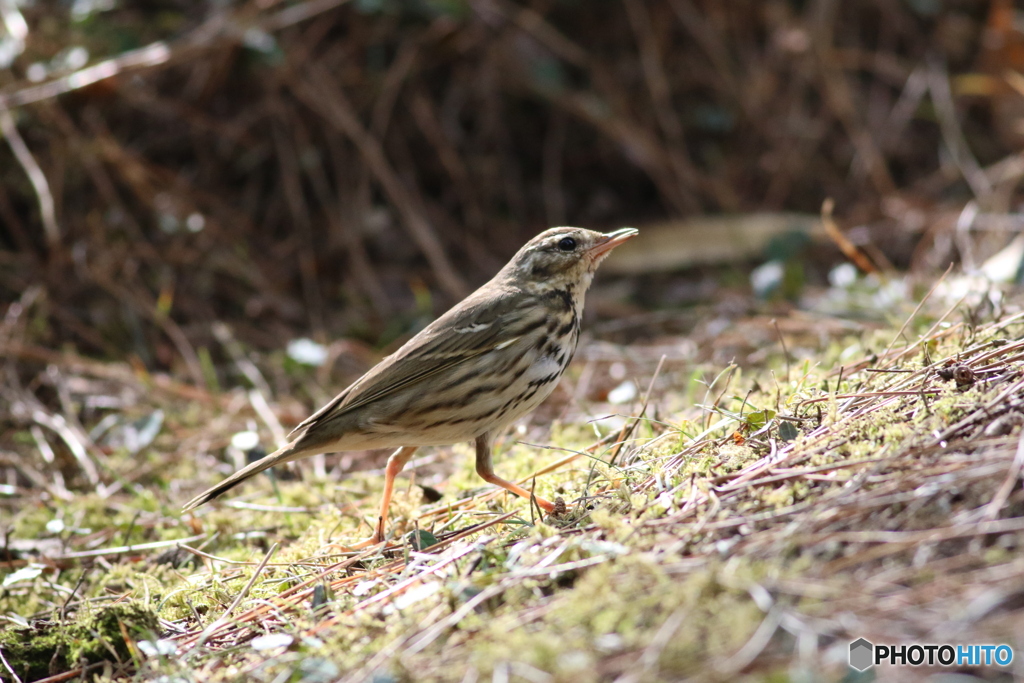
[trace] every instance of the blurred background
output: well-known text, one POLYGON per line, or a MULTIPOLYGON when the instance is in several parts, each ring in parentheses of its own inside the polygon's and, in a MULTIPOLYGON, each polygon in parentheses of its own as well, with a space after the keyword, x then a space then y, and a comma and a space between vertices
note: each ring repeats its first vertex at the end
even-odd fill
MULTIPOLYGON (((133 680, 339 680, 440 680, 459 679, 468 662, 498 680, 676 680, 695 675, 704 680, 855 680, 846 663, 849 642, 1011 643, 1020 651, 1024 499, 1021 492, 1021 264, 1024 259, 1024 0, 0 0, 0 668, 15 674, 11 644, 33 643, 26 658, 40 679, 79 666, 84 641, 133 680), (571 502, 571 531, 529 530, 533 516, 495 517, 506 504, 474 474, 467 445, 422 450, 404 471, 390 514, 396 539, 474 534, 473 549, 431 565, 418 552, 408 564, 340 564, 336 580, 309 555, 331 538, 345 542, 369 535, 387 452, 320 455, 187 516, 180 504, 285 440, 288 429, 493 274, 533 235, 555 224, 641 231, 602 265, 589 296, 577 359, 542 408, 497 440, 499 474, 571 502), (112 604, 107 642, 87 619, 112 604), (71 614, 79 625, 45 630, 34 621, 71 614), (128 650, 132 618, 153 642, 128 650)), ((944 680, 983 680, 964 670, 944 680)))
POLYGON ((879 294, 887 274, 915 272, 933 280, 952 262, 996 280, 1016 280, 1024 245, 1012 241, 1021 225, 1019 184, 1024 172, 1024 18, 1011 0, 350 0, 0 0, 0 304, 19 324, 23 358, 45 360, 43 349, 65 348, 99 359, 128 360, 139 370, 170 372, 207 388, 223 379, 231 343, 266 351, 309 338, 291 351, 357 358, 350 375, 488 279, 528 238, 551 225, 640 228, 642 236, 607 262, 592 307, 591 329, 621 341, 692 330, 694 306, 804 308, 815 290, 881 277, 853 314, 870 317, 889 305, 879 294), (827 201, 834 219, 820 220, 827 201))

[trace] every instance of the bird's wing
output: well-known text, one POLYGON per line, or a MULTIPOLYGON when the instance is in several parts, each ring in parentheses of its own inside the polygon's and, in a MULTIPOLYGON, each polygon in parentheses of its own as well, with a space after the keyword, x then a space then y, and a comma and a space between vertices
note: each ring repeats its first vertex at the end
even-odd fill
POLYGON ((473 296, 435 321, 411 339, 397 351, 386 358, 295 428, 290 437, 312 426, 327 422, 491 351, 509 347, 546 322, 546 313, 534 299, 519 292, 507 291, 495 296, 493 290, 487 298, 473 296))

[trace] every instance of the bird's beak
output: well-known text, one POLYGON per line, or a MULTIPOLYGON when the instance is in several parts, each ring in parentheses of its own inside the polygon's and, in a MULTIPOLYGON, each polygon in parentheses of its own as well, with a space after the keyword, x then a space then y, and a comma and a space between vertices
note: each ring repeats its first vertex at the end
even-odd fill
POLYGON ((634 237, 638 234, 638 230, 634 228, 625 228, 603 235, 587 252, 590 257, 596 259, 602 258, 608 254, 611 250, 628 240, 634 237))

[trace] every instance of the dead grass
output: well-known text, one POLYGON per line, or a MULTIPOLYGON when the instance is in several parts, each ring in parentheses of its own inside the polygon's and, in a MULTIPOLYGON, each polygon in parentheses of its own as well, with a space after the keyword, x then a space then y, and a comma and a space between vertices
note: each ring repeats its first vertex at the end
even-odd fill
MULTIPOLYGON (((723 291, 748 280, 741 267, 722 279, 717 308, 702 314, 611 308, 606 332, 628 340, 628 327, 694 332, 630 347, 598 342, 582 349, 572 375, 524 431, 506 435, 500 471, 571 505, 565 517, 541 521, 528 505, 479 485, 463 446, 424 454, 394 505, 393 549, 351 556, 319 554, 329 540, 362 538, 382 481, 372 454, 350 455, 280 471, 189 517, 179 505, 245 460, 230 436, 254 430, 266 446, 379 356, 379 350, 463 295, 541 227, 573 220, 597 227, 707 213, 817 209, 830 197, 850 235, 825 221, 848 256, 889 274, 888 261, 929 273, 957 257, 972 272, 1005 244, 1019 193, 1019 97, 1006 75, 1020 72, 1012 3, 742 2, 597 3, 385 2, 239 0, 205 12, 128 3, 76 20, 68 3, 8 3, 8 34, 24 20, 23 53, 0 76, 0 299, 6 305, 0 327, 0 568, 0 679, 40 675, 10 643, 30 641, 60 681, 86 673, 110 680, 516 680, 843 679, 849 640, 1020 643, 1022 347, 1017 311, 928 304, 913 313, 889 292, 851 293, 824 315, 786 311, 723 291), (300 334, 335 342, 322 369, 303 368, 276 349, 300 334), (636 397, 612 406, 604 400, 623 379, 636 379, 636 397), (71 46, 87 49, 87 63, 72 63, 71 46), (419 550, 409 538, 440 541, 419 550)), ((784 294, 803 297, 815 258, 768 252, 786 262, 784 294)), ((652 277, 636 284, 637 302, 667 286, 652 277)))
MULTIPOLYGON (((8 635, 23 621, 74 624, 115 604, 136 606, 159 615, 159 626, 144 636, 99 634, 127 645, 90 670, 111 679, 318 681, 337 680, 700 680, 844 678, 848 642, 862 636, 876 642, 1019 642, 1019 590, 1024 574, 1017 552, 1024 530, 1020 410, 1024 402, 1024 314, 1009 306, 986 321, 930 304, 899 329, 838 338, 801 361, 776 348, 759 367, 727 367, 706 383, 702 404, 679 412, 664 411, 695 371, 674 360, 646 361, 651 398, 636 397, 628 420, 601 422, 599 440, 571 400, 550 432, 532 428, 519 440, 547 442, 553 451, 508 441, 501 469, 546 496, 562 496, 571 506, 564 518, 539 521, 526 503, 479 485, 468 458, 426 458, 412 471, 416 481, 441 490, 441 500, 427 504, 412 483, 396 501, 392 547, 354 554, 318 555, 326 541, 364 537, 375 497, 381 477, 371 470, 337 481, 257 481, 232 498, 183 517, 176 508, 193 491, 219 478, 226 435, 260 419, 252 394, 211 394, 61 353, 46 357, 57 370, 41 370, 74 412, 44 411, 44 385, 7 389, 8 420, 21 425, 2 453, 9 476, 2 503, 8 509, 6 579, 0 602, 8 635), (131 417, 162 409, 166 419, 156 440, 135 454, 89 439, 82 398, 101 387, 107 396, 138 396, 131 417), (87 458, 98 473, 97 493, 82 495, 88 487, 87 458), (420 550, 410 542, 417 528, 435 545, 420 550), (62 417, 69 431, 37 431, 62 417), (815 362, 815 358, 847 357, 843 364, 815 362), (48 465, 44 441, 57 460, 48 465)), ((26 359, 43 352, 23 344, 9 348, 26 359)), ((592 414, 616 412, 613 406, 587 405, 592 414)), ((975 670, 992 681, 1008 672, 975 670)), ((19 670, 15 654, 4 648, 9 667, 19 670)))

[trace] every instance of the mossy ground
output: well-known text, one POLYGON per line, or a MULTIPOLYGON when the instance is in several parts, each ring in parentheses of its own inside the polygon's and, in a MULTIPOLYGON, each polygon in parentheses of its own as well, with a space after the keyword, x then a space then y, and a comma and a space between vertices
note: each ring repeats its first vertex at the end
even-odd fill
POLYGON ((30 625, 9 627, 0 632, 0 647, 5 659, 5 676, 14 671, 22 681, 33 681, 80 668, 91 670, 96 664, 105 663, 108 671, 115 669, 128 670, 135 668, 140 658, 135 644, 142 639, 156 640, 162 630, 152 606, 141 600, 130 601, 79 611, 72 619, 39 620, 30 625))
MULTIPOLYGON (((881 642, 1006 642, 1020 649, 1019 611, 1006 588, 1024 576, 1017 552, 1024 537, 1024 500, 1013 464, 1020 433, 1022 323, 936 321, 922 312, 885 353, 898 328, 828 339, 819 347, 769 348, 758 363, 730 368, 667 362, 659 373, 644 418, 595 429, 578 407, 564 406, 559 421, 506 435, 500 444, 499 472, 573 506, 563 519, 538 520, 528 504, 480 485, 467 445, 430 452, 402 483, 392 509, 397 551, 318 557, 326 543, 364 538, 381 483, 379 471, 358 472, 343 480, 260 478, 194 515, 179 514, 180 503, 234 468, 223 457, 230 433, 258 425, 259 415, 241 390, 189 398, 186 391, 130 374, 108 384, 143 397, 127 415, 138 419, 158 408, 166 415, 159 437, 135 455, 117 447, 101 453, 103 492, 87 493, 73 459, 61 450, 53 467, 42 461, 30 432, 12 428, 9 446, 35 472, 62 475, 49 491, 11 486, 8 497, 6 582, 0 592, 0 644, 9 668, 26 681, 100 660, 111 663, 88 671, 108 680, 218 681, 449 680, 859 680, 846 665, 846 644, 861 636, 881 642), (420 552, 401 539, 416 528, 442 539, 467 532, 449 545, 420 552), (959 364, 972 369, 973 381, 959 385, 942 373, 959 364), (580 457, 533 480, 534 473, 574 452, 580 457), (682 394, 696 395, 701 405, 680 407, 682 394), (420 483, 443 495, 430 504, 420 483), (703 392, 693 390, 694 377, 707 377, 703 392), (991 606, 979 612, 979 595, 989 595, 991 606), (474 530, 510 511, 502 522, 474 530)), ((587 405, 589 413, 639 415, 640 397, 630 406, 587 405)), ((1011 674, 995 667, 972 672, 991 681, 1011 674)), ((655 359, 643 367, 642 386, 654 375, 655 359)))

